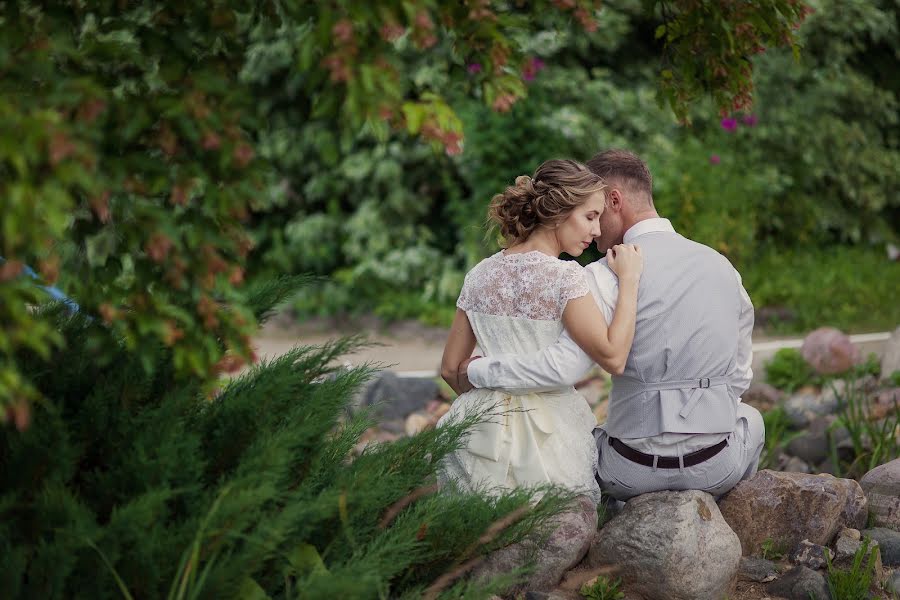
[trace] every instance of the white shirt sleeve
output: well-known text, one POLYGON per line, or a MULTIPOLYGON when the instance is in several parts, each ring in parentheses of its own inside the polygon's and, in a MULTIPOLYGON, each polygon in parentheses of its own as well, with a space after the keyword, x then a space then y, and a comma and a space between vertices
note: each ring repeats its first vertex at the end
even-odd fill
MULTIPOLYGON (((468 365, 467 374, 470 382, 476 387, 498 389, 513 393, 541 391, 576 384, 594 365, 593 360, 581 350, 568 333, 564 332, 557 342, 539 352, 524 355, 502 354, 475 360, 468 365)), ((608 323, 612 320, 618 290, 617 279, 603 259, 585 268, 586 278, 592 293, 608 323)))
POLYGON ((735 393, 739 398, 749 387, 753 378, 752 363, 752 336, 755 314, 751 299, 742 284, 742 279, 739 273, 735 270, 741 301, 741 311, 739 317, 738 347, 737 352, 735 373, 731 385, 735 393))

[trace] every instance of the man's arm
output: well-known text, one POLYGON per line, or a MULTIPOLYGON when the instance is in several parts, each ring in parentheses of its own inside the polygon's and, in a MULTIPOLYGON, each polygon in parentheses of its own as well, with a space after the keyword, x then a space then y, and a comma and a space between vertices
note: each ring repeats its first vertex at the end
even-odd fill
POLYGON ((738 397, 742 396, 750 386, 753 377, 752 364, 752 334, 754 323, 754 309, 750 298, 743 286, 740 274, 735 269, 741 300, 741 311, 739 317, 738 348, 737 352, 735 373, 731 385, 738 397))
MULTIPOLYGON (((465 374, 473 386, 504 390, 515 393, 541 391, 571 385, 581 380, 595 363, 574 341, 565 331, 558 341, 541 351, 524 355, 504 354, 473 360, 467 366, 465 374)), ((587 267, 586 272, 588 285, 607 322, 611 323, 618 289, 615 276, 602 260, 587 267)))

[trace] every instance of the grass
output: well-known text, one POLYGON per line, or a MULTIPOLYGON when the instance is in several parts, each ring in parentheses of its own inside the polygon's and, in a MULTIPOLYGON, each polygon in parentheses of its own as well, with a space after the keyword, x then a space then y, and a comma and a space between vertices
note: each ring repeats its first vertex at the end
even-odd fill
POLYGON ((889 261, 881 247, 872 248, 837 246, 827 249, 784 250, 764 252, 754 255, 753 260, 738 266, 743 278, 744 284, 756 308, 779 307, 788 310, 793 316, 782 321, 766 323, 766 329, 773 334, 803 333, 822 326, 832 326, 848 332, 857 332, 892 330, 900 323, 900 304, 896 300, 896 282, 900 280, 900 261, 889 261))
POLYGON ((778 561, 782 559, 786 556, 787 550, 783 544, 778 544, 771 538, 766 538, 761 545, 761 557, 764 559, 774 561, 778 561))
POLYGON ((871 540, 867 535, 862 544, 855 554, 849 567, 845 569, 837 569, 831 561, 830 557, 826 554, 827 570, 827 582, 832 598, 843 600, 868 600, 871 596, 870 589, 874 580, 875 570, 879 553, 877 546, 869 550, 871 540))
POLYGON ((851 460, 841 460, 832 437, 831 448, 831 458, 836 470, 835 475, 852 477, 857 479, 875 467, 900 457, 900 440, 896 434, 900 425, 900 397, 894 397, 894 409, 884 420, 876 421, 869 418, 870 401, 852 379, 845 387, 843 392, 838 394, 836 389, 832 386, 839 399, 839 409, 838 418, 831 428, 844 427, 848 432, 853 452, 851 460))
POLYGON ((621 579, 612 580, 602 575, 596 578, 593 583, 587 583, 581 588, 580 593, 581 596, 590 600, 620 600, 624 597, 624 593, 619 589, 621 584, 621 579))

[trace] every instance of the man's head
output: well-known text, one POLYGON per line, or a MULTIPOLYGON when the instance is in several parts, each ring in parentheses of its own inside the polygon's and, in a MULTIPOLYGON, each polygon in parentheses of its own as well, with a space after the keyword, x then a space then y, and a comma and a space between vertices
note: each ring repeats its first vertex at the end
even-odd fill
POLYGON ((636 223, 642 220, 658 216, 653 204, 652 191, 652 178, 646 163, 633 153, 625 150, 612 149, 597 154, 586 163, 590 170, 601 177, 607 185, 606 194, 606 208, 599 218, 601 231, 601 236, 595 241, 599 251, 605 252, 614 245, 623 243, 624 233, 636 223))

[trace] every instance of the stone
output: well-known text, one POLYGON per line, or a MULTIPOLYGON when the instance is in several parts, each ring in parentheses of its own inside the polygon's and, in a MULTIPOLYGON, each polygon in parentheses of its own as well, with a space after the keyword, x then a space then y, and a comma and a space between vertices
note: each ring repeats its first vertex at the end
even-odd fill
POLYGON ((840 534, 839 535, 835 543, 835 559, 838 561, 844 561, 851 558, 855 555, 862 543, 861 539, 855 539, 851 537, 840 534))
POLYGON ((893 387, 893 388, 882 390, 873 397, 868 407, 868 418, 871 420, 877 420, 886 418, 896 413, 900 408, 900 387, 893 387))
POLYGON ((779 572, 778 565, 772 561, 756 557, 746 556, 741 558, 739 569, 738 578, 745 581, 749 581, 761 583, 772 581, 777 578, 779 572))
POLYGON ((774 543, 776 547, 793 548, 805 539, 815 544, 828 545, 840 529, 847 526, 859 528, 865 524, 866 499, 857 483, 853 480, 839 479, 827 474, 814 475, 761 470, 753 477, 740 483, 721 499, 719 506, 724 518, 740 539, 744 555, 760 555, 764 543, 774 543))
POLYGON ((629 500, 620 514, 614 518, 598 533, 585 561, 586 567, 613 566, 617 577, 622 577, 622 587, 635 595, 662 600, 685 600, 701 598, 722 598, 730 594, 737 576, 741 556, 740 541, 724 520, 712 496, 704 492, 689 490, 655 492, 640 495, 629 500))
POLYGON ((884 589, 888 592, 891 593, 893 598, 900 599, 900 569, 898 569, 889 577, 885 583, 884 589))
POLYGON ((868 536, 873 540, 878 542, 881 552, 882 563, 886 566, 895 567, 900 566, 900 533, 891 529, 880 527, 862 530, 862 535, 868 536))
POLYGON ((803 391, 799 391, 787 399, 783 405, 784 411, 791 426, 797 429, 803 429, 809 427, 818 419, 826 416, 830 417, 838 410, 840 403, 840 397, 834 394, 833 390, 817 391, 812 391, 808 388, 804 388, 803 391))
POLYGON ((900 457, 874 468, 863 476, 860 480, 860 484, 866 495, 868 501, 869 511, 873 514, 874 525, 880 527, 886 527, 900 532, 900 457))
POLYGON ((785 393, 769 384, 761 382, 752 382, 749 388, 741 397, 742 402, 751 406, 763 413, 773 409, 784 399, 785 393))
POLYGON ((439 389, 435 380, 431 378, 416 378, 400 377, 391 371, 383 371, 380 376, 364 388, 359 404, 364 407, 374 407, 379 418, 386 421, 404 420, 410 414, 426 408, 431 401, 439 397, 439 389))
POLYGON ((900 370, 900 327, 897 327, 893 332, 884 347, 881 363, 881 369, 880 374, 882 379, 889 379, 893 372, 900 370))
POLYGON ((816 571, 804 566, 796 566, 776 580, 767 585, 767 592, 771 594, 792 600, 807 600, 814 598, 824 600, 830 598, 830 593, 825 577, 816 571))
POLYGON ((413 436, 434 425, 432 419, 427 416, 420 413, 412 413, 406 419, 404 428, 406 436, 413 436))
POLYGON ((807 540, 803 540, 795 548, 792 552, 790 557, 791 563, 808 567, 812 569, 821 569, 826 567, 828 560, 834 557, 834 553, 827 547, 812 543, 807 540))
POLYGON ((847 371, 861 361, 861 353, 858 347, 851 342, 849 336, 834 328, 824 327, 810 332, 804 339, 801 349, 801 354, 806 361, 817 372, 821 374, 835 374, 847 371))
POLYGON ((552 530, 547 537, 537 533, 521 542, 508 546, 490 554, 484 561, 473 570, 472 578, 478 580, 490 580, 524 567, 533 559, 535 567, 522 585, 522 589, 537 592, 547 592, 553 589, 560 581, 565 573, 579 563, 588 551, 597 529, 597 512, 595 504, 587 497, 579 496, 571 509, 559 515, 551 522, 552 530))
POLYGON ((799 458, 809 464, 818 464, 829 456, 830 447, 828 429, 832 421, 826 417, 817 417, 809 424, 809 428, 792 439, 787 445, 785 449, 788 454, 799 458))
POLYGON ((793 456, 786 456, 786 460, 780 466, 779 470, 787 472, 810 473, 812 469, 811 469, 810 465, 800 458, 793 456))

